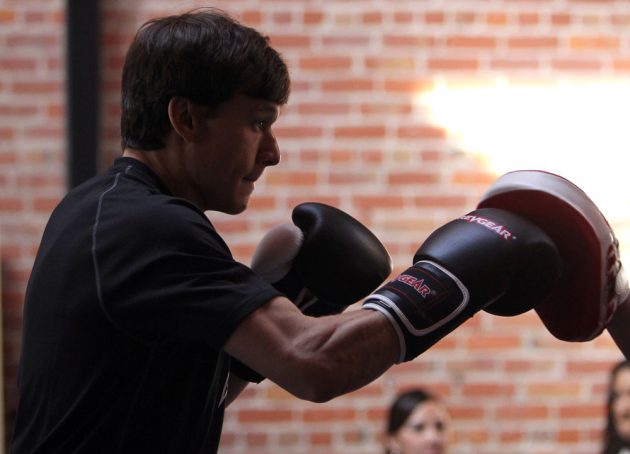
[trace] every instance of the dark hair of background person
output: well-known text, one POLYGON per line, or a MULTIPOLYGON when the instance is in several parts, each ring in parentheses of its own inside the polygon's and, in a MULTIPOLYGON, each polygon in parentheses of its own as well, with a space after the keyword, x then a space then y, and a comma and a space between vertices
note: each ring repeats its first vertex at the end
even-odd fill
POLYGON ((619 436, 615 426, 613 410, 613 404, 616 397, 613 387, 614 382, 617 375, 622 369, 630 368, 630 362, 626 360, 622 360, 613 367, 610 373, 609 379, 606 409, 607 415, 606 425, 604 435, 604 441, 602 454, 618 454, 622 447, 627 446, 627 442, 625 441, 619 436))
MULTIPOLYGON (((404 392, 397 396, 393 403, 391 404, 388 415, 386 427, 386 433, 391 436, 395 435, 405 423, 417 406, 425 402, 432 401, 436 401, 437 399, 433 394, 421 389, 417 389, 405 392, 404 392)), ((386 454, 390 454, 393 452, 388 448, 386 448, 386 454)))
POLYGON ((147 151, 160 149, 165 146, 163 139, 170 129, 167 106, 171 98, 180 96, 203 105, 214 107, 238 94, 261 99, 282 105, 288 101, 290 86, 288 68, 279 53, 270 46, 268 38, 251 28, 243 26, 223 12, 214 8, 200 8, 185 14, 148 21, 138 31, 127 53, 123 69, 121 92, 121 147, 147 151))

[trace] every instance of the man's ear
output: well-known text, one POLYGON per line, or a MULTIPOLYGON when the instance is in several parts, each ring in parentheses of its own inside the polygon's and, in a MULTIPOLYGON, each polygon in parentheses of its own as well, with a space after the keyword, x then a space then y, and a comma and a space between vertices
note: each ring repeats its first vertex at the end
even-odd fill
POLYGON ((168 107, 168 113, 171 125, 176 134, 180 136, 185 142, 195 142, 200 136, 205 125, 205 116, 203 107, 196 104, 188 99, 181 97, 174 97, 169 100, 168 107))

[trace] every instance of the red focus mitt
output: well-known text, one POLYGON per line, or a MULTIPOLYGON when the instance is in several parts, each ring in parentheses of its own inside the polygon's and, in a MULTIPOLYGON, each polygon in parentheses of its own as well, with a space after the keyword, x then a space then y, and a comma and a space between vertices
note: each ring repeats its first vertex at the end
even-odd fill
POLYGON ((598 336, 611 318, 617 306, 626 299, 630 291, 621 264, 617 240, 608 222, 590 198, 578 187, 566 179, 548 172, 532 170, 523 170, 508 173, 500 177, 486 192, 479 203, 478 208, 500 208, 522 216, 540 227, 552 238, 564 262, 562 274, 554 289, 546 299, 534 308, 546 327, 556 338, 566 341, 588 341, 598 336))

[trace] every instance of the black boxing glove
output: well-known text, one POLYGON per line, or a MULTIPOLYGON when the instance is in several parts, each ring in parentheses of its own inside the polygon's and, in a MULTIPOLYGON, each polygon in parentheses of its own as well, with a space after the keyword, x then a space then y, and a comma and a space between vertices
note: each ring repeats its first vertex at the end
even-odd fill
POLYGON ((412 266, 368 297, 361 308, 380 311, 388 318, 398 335, 400 346, 399 362, 410 361, 433 345, 476 313, 496 302, 515 288, 521 292, 516 304, 504 302, 511 305, 508 309, 494 308, 495 312, 505 315, 516 315, 530 310, 551 292, 561 273, 562 263, 556 247, 547 234, 535 225, 521 217, 500 209, 479 209, 452 221, 433 232, 415 254, 412 266))
MULTIPOLYGON (((271 229, 262 239, 253 254, 250 267, 295 303, 305 315, 314 316, 339 314, 350 305, 359 301, 375 290, 392 272, 391 258, 383 245, 371 231, 347 213, 329 205, 308 202, 298 205, 292 212, 293 224, 281 224, 271 229)), ((232 357, 231 372, 246 381, 259 383, 264 377, 232 357)))
POLYGON ((375 290, 392 272, 391 258, 383 245, 371 231, 350 215, 332 206, 310 202, 298 205, 292 212, 293 224, 280 224, 269 231, 262 239, 252 257, 251 268, 294 302, 305 315, 316 316, 338 314, 350 305, 359 301, 375 290))

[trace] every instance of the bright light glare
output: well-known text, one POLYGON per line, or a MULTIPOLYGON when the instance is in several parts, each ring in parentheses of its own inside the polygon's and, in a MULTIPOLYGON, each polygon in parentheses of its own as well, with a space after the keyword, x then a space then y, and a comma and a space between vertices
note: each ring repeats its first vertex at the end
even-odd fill
POLYGON ((564 176, 579 186, 595 201, 614 227, 624 249, 630 246, 630 81, 575 81, 544 84, 522 84, 499 80, 492 83, 476 83, 459 84, 442 81, 431 91, 419 93, 416 98, 417 113, 426 121, 444 128, 454 146, 462 151, 477 155, 498 175, 516 169, 535 169, 546 170, 564 176))

